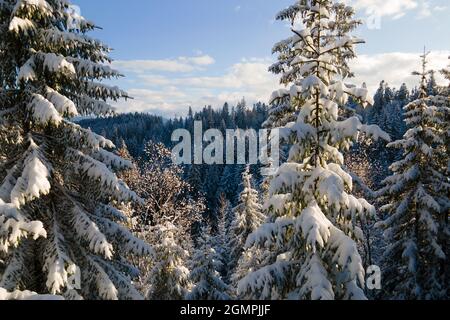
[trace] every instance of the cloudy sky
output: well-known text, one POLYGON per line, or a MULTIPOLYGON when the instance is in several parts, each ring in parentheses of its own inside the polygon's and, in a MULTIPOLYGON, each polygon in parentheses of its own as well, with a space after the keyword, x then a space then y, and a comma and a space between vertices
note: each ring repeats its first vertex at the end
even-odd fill
MULTIPOLYGON (((226 101, 233 103, 245 97, 248 102, 266 101, 273 91, 279 87, 277 78, 266 71, 274 58, 270 52, 274 43, 290 36, 289 28, 281 22, 274 21, 274 17, 279 10, 293 3, 293 0, 136 0, 122 1, 100 0, 72 0, 80 7, 82 15, 103 27, 93 35, 114 47, 114 66, 125 74, 125 78, 115 82, 129 92, 136 99, 117 105, 120 112, 151 112, 169 117, 185 115, 189 105, 198 110, 207 104, 218 108, 226 101)), ((368 42, 358 48, 359 58, 352 64, 357 77, 350 81, 359 84, 365 81, 373 92, 382 79, 397 87, 405 82, 411 87, 416 85, 417 80, 409 74, 419 67, 418 56, 425 45, 431 52, 430 67, 441 70, 447 64, 450 53, 450 4, 448 0, 345 0, 356 8, 359 16, 366 23, 356 33, 368 42)))

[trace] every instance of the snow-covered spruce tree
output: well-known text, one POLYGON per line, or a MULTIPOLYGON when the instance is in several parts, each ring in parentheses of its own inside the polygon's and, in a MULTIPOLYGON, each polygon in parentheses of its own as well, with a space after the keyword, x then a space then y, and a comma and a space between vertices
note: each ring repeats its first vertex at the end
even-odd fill
POLYGON ((421 77, 420 97, 405 107, 405 120, 409 128, 403 139, 393 142, 388 147, 403 149, 403 159, 390 166, 393 174, 383 182, 384 186, 379 192, 382 202, 386 204, 381 210, 387 214, 386 220, 377 224, 385 230, 385 237, 388 245, 384 252, 383 288, 387 296, 396 299, 439 299, 448 298, 448 286, 445 269, 448 269, 448 239, 450 234, 448 219, 450 181, 441 159, 448 159, 445 143, 445 126, 444 115, 449 113, 448 105, 435 106, 433 97, 427 95, 427 53, 422 58, 423 71, 413 73, 421 77))
POLYGON ((186 296, 186 300, 230 300, 230 297, 228 293, 229 288, 223 281, 218 271, 221 267, 220 258, 213 247, 214 238, 211 235, 211 229, 204 227, 201 232, 197 241, 197 246, 192 257, 190 278, 193 284, 194 284, 192 290, 186 296))
POLYGON ((349 97, 363 104, 368 98, 368 90, 346 85, 343 81, 352 75, 347 63, 355 56, 354 45, 364 42, 348 34, 361 23, 353 19, 354 9, 331 0, 301 0, 278 14, 277 19, 291 21, 293 36, 275 45, 274 52, 279 54, 279 61, 271 67, 271 71, 281 75, 281 83, 287 86, 291 84, 290 90, 281 89, 273 94, 270 116, 266 124, 270 128, 280 128, 280 135, 286 143, 292 145, 288 160, 278 170, 271 184, 270 197, 265 205, 271 214, 268 221, 249 237, 246 247, 258 246, 273 253, 271 262, 252 272, 239 282, 238 295, 261 299, 363 299, 364 270, 355 240, 363 240, 362 230, 355 225, 361 217, 375 214, 375 209, 363 199, 358 199, 352 195, 352 177, 341 168, 344 160, 340 150, 348 150, 361 132, 374 139, 381 137, 390 140, 377 126, 364 126, 357 117, 344 119, 340 116, 349 97))
POLYGON ((240 195, 238 204, 234 209, 234 219, 231 224, 230 229, 230 259, 228 267, 229 271, 232 273, 236 267, 244 249, 248 236, 252 233, 264 222, 266 218, 262 212, 262 207, 259 203, 259 196, 257 191, 253 189, 251 179, 250 168, 248 165, 242 175, 242 180, 243 190, 240 195))
POLYGON ((119 204, 140 200, 112 171, 130 167, 129 163, 110 151, 115 145, 102 137, 82 128, 70 121, 73 116, 88 114, 109 114, 113 110, 105 101, 127 97, 126 93, 117 88, 105 85, 100 80, 114 78, 121 75, 109 67, 108 46, 85 35, 96 27, 75 13, 67 0, 2 0, 0 4, 0 242, 0 287, 10 292, 17 290, 28 290, 44 294, 62 294, 69 298, 104 299, 135 299, 142 298, 133 285, 134 268, 122 257, 126 254, 150 254, 151 248, 135 237, 119 222, 126 219, 117 208, 119 204))
POLYGON ((155 251, 155 257, 152 263, 152 267, 148 275, 148 290, 146 296, 148 300, 183 300, 190 289, 191 285, 189 279, 189 271, 186 265, 190 254, 180 245, 178 235, 179 229, 170 223, 166 224, 151 228, 154 239, 154 243, 153 247, 155 251))

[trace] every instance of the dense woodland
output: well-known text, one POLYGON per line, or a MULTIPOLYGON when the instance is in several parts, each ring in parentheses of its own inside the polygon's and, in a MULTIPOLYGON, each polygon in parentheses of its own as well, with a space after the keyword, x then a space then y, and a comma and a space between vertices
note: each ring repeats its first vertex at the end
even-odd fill
MULTIPOLYGON (((221 108, 206 107, 195 114, 189 106, 188 116, 184 118, 168 119, 143 113, 127 114, 121 114, 110 117, 80 120, 79 124, 111 140, 118 146, 125 145, 131 156, 138 162, 146 163, 145 146, 149 143, 160 143, 170 150, 176 142, 170 140, 173 131, 181 128, 189 130, 193 135, 194 121, 201 121, 205 130, 219 127, 225 136, 225 129, 261 129, 268 116, 269 108, 262 102, 249 107, 244 99, 234 107, 227 103, 221 108)), ((417 99, 418 95, 418 87, 410 89, 403 85, 398 89, 392 88, 386 83, 382 81, 374 97, 374 104, 366 108, 362 108, 351 100, 347 102, 347 107, 357 113, 366 124, 377 125, 397 141, 405 134, 407 129, 403 114, 403 108, 409 103, 417 99)), ((242 175, 246 166, 238 165, 215 166, 207 165, 198 165, 196 169, 191 166, 185 166, 183 172, 183 179, 190 182, 191 186, 200 194, 204 195, 208 200, 208 209, 212 214, 217 213, 220 197, 223 193, 233 206, 237 205, 238 196, 242 188, 242 175)), ((402 154, 397 150, 386 149, 386 143, 375 143, 369 146, 362 146, 358 143, 353 146, 351 151, 346 154, 348 166, 358 171, 359 175, 363 175, 364 183, 374 190, 380 187, 381 181, 389 175, 389 167, 402 154)), ((260 166, 250 166, 256 188, 264 188, 264 178, 260 173, 260 166)), ((432 76, 427 81, 427 87, 431 95, 440 90, 432 76)))
POLYGON ((423 69, 416 71, 417 88, 393 88, 383 81, 373 98, 363 83, 361 88, 349 84, 353 75, 348 64, 364 41, 350 34, 361 25, 352 8, 333 0, 299 0, 276 16, 278 20, 292 24, 291 36, 274 45, 273 52, 277 59, 269 70, 280 77, 280 89, 273 93, 269 104, 248 105, 244 99, 236 105, 208 106, 195 114, 188 105, 186 118, 168 119, 146 114, 115 114, 110 102, 130 98, 126 92, 104 82, 123 75, 110 67, 109 47, 87 35, 97 26, 72 12, 66 0, 0 0, 0 300, 34 299, 165 300, 229 300, 233 299, 282 300, 449 299, 449 184, 450 86, 437 86, 435 76, 438 71, 450 81, 450 69, 429 71, 427 51, 420 57, 423 69), (282 164, 273 176, 262 176, 260 165, 173 165, 171 133, 176 129, 193 130, 194 121, 202 121, 204 129, 280 129, 282 164), (381 288, 369 288, 366 282, 368 266, 381 267, 381 288))

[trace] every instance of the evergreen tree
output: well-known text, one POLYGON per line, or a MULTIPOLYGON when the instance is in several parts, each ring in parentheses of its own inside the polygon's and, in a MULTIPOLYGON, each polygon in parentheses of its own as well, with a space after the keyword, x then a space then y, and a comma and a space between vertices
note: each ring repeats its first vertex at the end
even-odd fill
POLYGON ((367 118, 367 122, 370 124, 375 124, 379 125, 380 123, 380 116, 384 107, 386 104, 385 100, 385 96, 386 84, 384 80, 380 83, 379 87, 375 93, 373 106, 369 107, 367 110, 368 115, 367 118))
POLYGON ((263 225, 248 238, 247 247, 255 246, 268 249, 272 254, 270 263, 247 275, 239 284, 239 295, 262 299, 364 299, 364 271, 355 240, 363 240, 362 230, 354 224, 364 216, 374 214, 374 208, 363 199, 358 199, 352 195, 352 178, 342 169, 343 156, 339 150, 347 150, 361 131, 374 140, 378 137, 389 138, 378 127, 362 125, 358 117, 343 119, 339 116, 350 96, 361 103, 368 99, 368 90, 346 86, 343 81, 352 75, 347 62, 355 57, 354 46, 364 41, 348 35, 361 23, 353 19, 354 9, 337 2, 328 0, 301 0, 279 13, 277 19, 291 21, 293 36, 275 45, 274 52, 279 54, 279 61, 270 68, 273 72, 281 75, 281 84, 292 85, 289 90, 278 90, 271 98, 273 106, 267 125, 271 127, 280 127, 281 138, 292 146, 287 162, 280 167, 271 184, 270 197, 266 205, 270 212, 269 222, 263 225), (296 29, 299 21, 303 22, 300 30, 296 29))
MULTIPOLYGON (((402 137, 406 131, 406 126, 403 120, 403 109, 405 105, 399 100, 392 100, 386 107, 383 113, 383 125, 380 124, 380 127, 386 132, 394 139, 397 139, 402 137)), ((380 146, 383 148, 385 146, 380 146)))
POLYGON ((236 109, 236 124, 237 128, 242 129, 247 129, 246 127, 245 118, 247 110, 247 104, 245 98, 241 98, 243 99, 237 104, 236 109))
MULTIPOLYGON (((390 134, 395 130, 395 124, 401 123, 401 110, 399 110, 399 105, 395 99, 395 93, 393 89, 384 81, 382 81, 378 90, 374 98, 374 107, 370 110, 369 123, 377 125, 384 130, 390 134), (394 127, 392 127, 392 123, 394 123, 394 127)), ((385 146, 381 146, 382 149, 385 146)))
POLYGON ((265 218, 262 212, 262 207, 259 203, 259 196, 257 191, 252 187, 250 169, 248 165, 242 176, 243 182, 243 190, 239 197, 239 203, 234 209, 234 218, 230 227, 230 256, 229 269, 231 273, 235 269, 244 249, 248 236, 252 233, 264 222, 265 218))
POLYGON ((404 119, 404 108, 410 101, 410 93, 406 85, 407 84, 403 84, 398 91, 397 90, 395 101, 398 105, 398 109, 393 110, 391 114, 395 117, 394 125, 397 129, 393 131, 394 139, 398 139, 402 137, 406 132, 406 125, 404 119))
POLYGON ((148 290, 146 296, 148 300, 183 300, 186 295, 189 291, 191 286, 189 279, 189 272, 187 265, 189 254, 179 242, 187 239, 178 237, 180 230, 171 223, 167 223, 166 225, 162 225, 152 228, 152 234, 155 252, 155 257, 150 271, 147 278, 147 282, 148 290))
POLYGON ((401 101, 403 105, 405 105, 409 102, 410 94, 406 84, 404 83, 403 83, 400 88, 397 92, 396 99, 397 100, 401 101))
POLYGON ((150 247, 135 237, 119 222, 125 217, 117 208, 118 204, 141 200, 112 172, 131 167, 131 163, 111 152, 114 147, 112 142, 71 122, 72 116, 89 114, 104 115, 111 114, 112 108, 106 103, 107 99, 117 100, 128 95, 118 88, 106 85, 100 80, 120 77, 119 73, 109 67, 109 47, 86 35, 96 26, 73 12, 67 0, 7 0, 0 3, 0 145, 0 259, 0 287, 9 291, 28 290, 40 293, 63 294, 69 298, 114 299, 133 299, 142 298, 134 287, 131 279, 137 275, 123 256, 131 254, 148 255, 152 251, 150 247))
POLYGON ((186 178, 186 182, 198 193, 202 192, 203 190, 203 180, 204 176, 202 171, 202 167, 203 166, 194 164, 189 166, 187 171, 186 178))
POLYGON ((210 228, 203 228, 197 241, 198 247, 196 248, 192 257, 191 280, 194 286, 190 293, 187 294, 186 299, 189 300, 229 300, 228 287, 223 281, 218 271, 221 267, 220 258, 213 246, 214 239, 211 236, 210 228))
POLYGON ((387 245, 384 256, 384 289, 391 297, 399 299, 439 299, 448 298, 446 276, 447 255, 446 251, 449 233, 448 222, 448 211, 450 182, 440 159, 449 159, 443 137, 445 123, 443 115, 448 114, 448 106, 435 106, 432 99, 427 92, 427 54, 423 53, 422 60, 422 71, 413 74, 421 76, 420 97, 405 107, 405 119, 409 129, 402 140, 394 142, 388 146, 403 150, 403 159, 390 166, 393 174, 384 181, 384 186, 379 192, 385 205, 381 210, 389 216, 378 225, 384 228, 387 245))
POLYGON ((224 122, 225 124, 225 128, 229 128, 227 127, 230 126, 230 113, 229 104, 226 102, 223 107, 222 109, 221 118, 224 122))
POLYGON ((395 92, 394 94, 395 89, 393 89, 388 85, 387 84, 385 89, 384 96, 384 100, 386 104, 392 103, 391 102, 394 100, 395 96, 395 92))
POLYGON ((239 182, 241 175, 242 165, 226 165, 224 169, 219 183, 219 187, 218 192, 225 194, 227 198, 231 201, 232 204, 236 204, 237 198, 239 191, 239 182))

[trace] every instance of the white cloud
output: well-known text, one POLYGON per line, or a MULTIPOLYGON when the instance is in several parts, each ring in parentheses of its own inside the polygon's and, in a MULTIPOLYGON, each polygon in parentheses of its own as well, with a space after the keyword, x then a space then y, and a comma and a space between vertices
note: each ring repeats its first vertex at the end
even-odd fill
POLYGON ((151 112, 167 116, 186 115, 189 105, 195 109, 201 108, 206 105, 211 105, 218 108, 226 102, 235 103, 245 97, 249 104, 259 101, 267 101, 274 89, 278 87, 278 79, 267 70, 271 62, 267 59, 245 59, 231 67, 221 76, 193 76, 185 77, 181 74, 172 76, 153 74, 136 73, 137 80, 132 82, 138 83, 145 88, 127 90, 134 99, 124 102, 120 102, 117 106, 120 112, 151 112))
MULTIPOLYGON (((360 86, 364 82, 366 82, 370 91, 374 93, 383 79, 392 86, 399 88, 402 83, 406 83, 410 89, 418 85, 419 80, 416 76, 412 76, 412 72, 420 70, 421 64, 420 57, 421 53, 409 53, 395 52, 370 55, 361 55, 351 63, 351 68, 357 76, 349 81, 360 86)), ((428 68, 434 70, 438 71, 444 68, 448 63, 448 59, 450 51, 438 51, 430 53, 428 68)), ((437 71, 436 76, 438 83, 445 84, 444 78, 437 71)))
POLYGON ((234 12, 239 12, 241 10, 241 6, 239 5, 237 5, 234 10, 236 11, 234 12))
POLYGON ((439 12, 446 11, 448 8, 448 6, 437 6, 433 7, 433 10, 437 12, 439 12))
MULTIPOLYGON (((224 102, 235 103, 245 97, 249 104, 259 101, 266 102, 273 91, 280 87, 277 77, 268 72, 268 67, 271 63, 271 59, 245 59, 233 65, 220 76, 208 76, 202 75, 186 76, 182 73, 170 75, 136 72, 132 83, 140 84, 140 88, 128 90, 134 100, 118 103, 118 110, 124 112, 151 112, 168 117, 186 115, 189 105, 198 110, 207 105, 220 108, 224 102)), ((412 72, 420 69, 420 53, 409 53, 395 52, 371 55, 361 55, 351 63, 351 67, 356 77, 347 81, 360 86, 364 81, 373 95, 383 79, 393 87, 399 88, 402 83, 406 83, 410 89, 418 85, 419 80, 416 76, 412 76, 412 72)), ((429 69, 439 70, 448 65, 448 59, 450 51, 437 51, 431 53, 429 57, 429 69)), ((437 82, 441 84, 446 83, 440 74, 436 73, 437 82)))
POLYGON ((175 59, 151 60, 121 60, 112 62, 114 67, 123 72, 143 73, 155 71, 166 72, 170 72, 174 73, 179 72, 185 73, 194 71, 210 65, 214 64, 215 60, 211 57, 207 55, 201 55, 203 56, 187 57, 179 57, 175 59))
POLYGON ((425 18, 426 18, 432 15, 430 2, 428 1, 424 1, 421 5, 420 9, 418 13, 418 18, 422 19, 425 18))
POLYGON ((373 15, 381 17, 387 16, 393 19, 398 19, 404 16, 409 11, 417 10, 417 18, 425 18, 431 16, 432 10, 438 11, 447 8, 440 6, 436 6, 432 7, 430 0, 345 0, 346 3, 352 5, 356 10, 360 11, 369 16, 373 16, 373 15))
POLYGON ((190 99, 176 88, 172 87, 165 87, 159 90, 143 89, 132 89, 127 91, 133 98, 133 100, 123 101, 123 100, 115 104, 115 106, 119 112, 148 112, 164 116, 185 115, 186 112, 182 112, 181 106, 190 99))
MULTIPOLYGON (((184 77, 171 79, 165 78, 166 84, 171 83, 180 86, 195 88, 237 89, 244 91, 254 92, 261 87, 263 89, 274 84, 274 78, 268 71, 269 61, 245 60, 232 66, 224 75, 213 77, 209 76, 189 77, 184 77)), ((147 83, 163 83, 162 79, 157 76, 149 79, 144 77, 144 81, 150 81, 147 83)))
POLYGON ((370 15, 386 16, 397 17, 404 14, 405 11, 415 9, 418 7, 418 2, 422 0, 418 0, 361 0, 349 0, 344 1, 351 5, 357 10, 361 10, 365 12, 365 14, 370 15))

